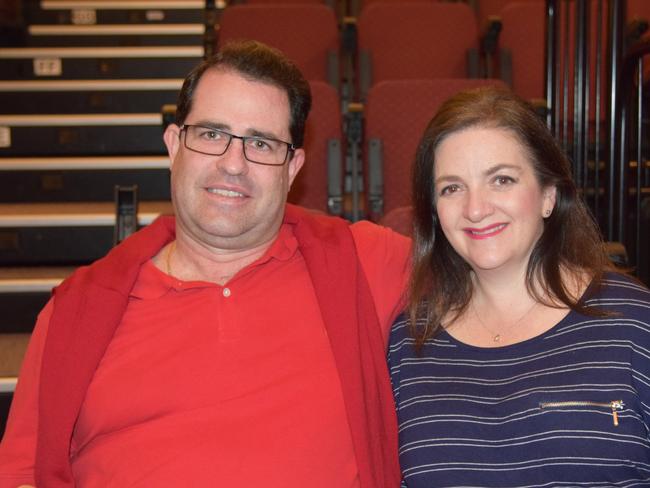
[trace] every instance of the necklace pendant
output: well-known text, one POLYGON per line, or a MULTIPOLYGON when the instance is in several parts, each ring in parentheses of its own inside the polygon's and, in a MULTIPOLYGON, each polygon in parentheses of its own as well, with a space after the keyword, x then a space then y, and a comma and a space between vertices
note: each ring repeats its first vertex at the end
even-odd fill
POLYGON ((493 341, 497 343, 500 342, 501 338, 500 334, 495 334, 497 335, 493 336, 493 341))

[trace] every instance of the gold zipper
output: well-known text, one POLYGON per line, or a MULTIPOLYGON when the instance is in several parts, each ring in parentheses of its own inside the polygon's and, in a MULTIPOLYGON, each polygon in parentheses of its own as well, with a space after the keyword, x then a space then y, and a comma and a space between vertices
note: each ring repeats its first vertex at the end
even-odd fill
POLYGON ((587 407, 591 406, 598 407, 606 407, 611 408, 614 426, 619 426, 618 411, 623 410, 624 406, 624 402, 621 399, 609 402, 578 401, 550 402, 543 402, 539 404, 541 409, 550 408, 577 407, 587 407))

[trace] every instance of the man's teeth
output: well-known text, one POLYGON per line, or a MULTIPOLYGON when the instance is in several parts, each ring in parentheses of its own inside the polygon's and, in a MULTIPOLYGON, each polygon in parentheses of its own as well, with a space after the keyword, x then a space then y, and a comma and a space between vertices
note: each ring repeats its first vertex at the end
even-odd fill
POLYGON ((493 233, 502 229, 505 227, 505 224, 501 224, 501 225, 494 227, 481 231, 470 231, 475 235, 483 235, 493 233))
POLYGON ((222 196, 231 197, 243 197, 245 196, 241 193, 234 191, 230 190, 220 189, 208 188, 208 192, 222 196))

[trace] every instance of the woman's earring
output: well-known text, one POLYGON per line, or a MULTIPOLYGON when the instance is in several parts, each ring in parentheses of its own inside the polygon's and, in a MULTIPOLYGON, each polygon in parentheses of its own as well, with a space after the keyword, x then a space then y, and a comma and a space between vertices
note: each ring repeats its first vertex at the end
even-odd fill
POLYGON ((545 217, 549 217, 551 214, 551 209, 547 209, 544 213, 545 217))

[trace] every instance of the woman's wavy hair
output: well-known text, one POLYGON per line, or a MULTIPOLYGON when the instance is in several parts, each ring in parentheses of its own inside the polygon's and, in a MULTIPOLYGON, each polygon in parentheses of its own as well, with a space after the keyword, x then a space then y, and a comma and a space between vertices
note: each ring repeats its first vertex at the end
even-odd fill
POLYGON ((473 293, 470 266, 453 248, 442 231, 436 209, 434 182, 436 151, 442 141, 451 134, 473 127, 505 129, 514 135, 528 153, 537 180, 542 188, 556 186, 556 203, 551 215, 545 219, 543 233, 535 245, 528 264, 526 282, 529 293, 537 300, 551 306, 566 306, 583 313, 594 313, 586 310, 579 297, 574 297, 563 279, 564 272, 588 273, 594 283, 599 283, 608 262, 598 227, 576 190, 567 157, 532 106, 509 91, 495 88, 482 88, 459 93, 446 101, 431 120, 422 137, 417 150, 413 176, 414 236, 413 251, 413 268, 409 291, 409 310, 411 331, 418 349, 442 327, 442 320, 450 314, 452 319, 461 315, 466 310, 473 293))

